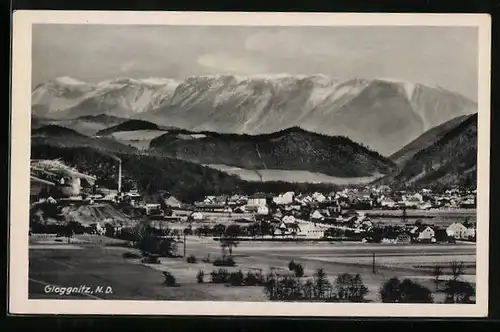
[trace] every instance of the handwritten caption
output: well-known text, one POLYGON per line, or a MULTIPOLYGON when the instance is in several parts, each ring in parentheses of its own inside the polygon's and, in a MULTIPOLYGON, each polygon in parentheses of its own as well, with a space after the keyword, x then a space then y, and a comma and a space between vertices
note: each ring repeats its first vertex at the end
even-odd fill
POLYGON ((57 294, 61 296, 65 295, 80 294, 96 295, 103 294, 113 294, 114 292, 112 286, 89 286, 83 285, 72 287, 65 287, 49 285, 44 286, 44 292, 47 294, 57 294))

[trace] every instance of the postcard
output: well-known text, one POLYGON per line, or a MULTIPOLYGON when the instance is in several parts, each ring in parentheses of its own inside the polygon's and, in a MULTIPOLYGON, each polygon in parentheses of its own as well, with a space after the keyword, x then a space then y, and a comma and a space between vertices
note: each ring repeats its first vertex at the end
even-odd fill
POLYGON ((483 317, 488 313, 488 268, 491 18, 485 14, 443 14, 323 13, 16 11, 13 15, 10 214, 9 239, 9 313, 14 314, 90 314, 360 317, 483 317))

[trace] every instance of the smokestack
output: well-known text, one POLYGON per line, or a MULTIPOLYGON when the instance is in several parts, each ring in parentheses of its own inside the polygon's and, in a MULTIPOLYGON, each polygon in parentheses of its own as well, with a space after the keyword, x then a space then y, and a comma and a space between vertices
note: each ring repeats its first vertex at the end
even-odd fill
POLYGON ((118 193, 122 192, 121 191, 121 187, 122 183, 121 184, 122 178, 122 169, 121 160, 119 161, 118 176, 118 193))

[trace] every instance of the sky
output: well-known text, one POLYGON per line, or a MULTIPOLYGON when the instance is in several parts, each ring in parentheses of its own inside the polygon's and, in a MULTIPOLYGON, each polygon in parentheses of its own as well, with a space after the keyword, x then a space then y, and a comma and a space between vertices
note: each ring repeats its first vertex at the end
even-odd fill
POLYGON ((342 79, 361 78, 391 78, 433 86, 439 86, 462 94, 477 101, 478 79, 478 31, 476 27, 387 27, 377 26, 323 27, 171 26, 94 25, 38 24, 33 26, 32 55, 32 86, 57 77, 67 76, 87 82, 94 82, 121 77, 141 78, 160 77, 180 79, 195 75, 224 74, 244 75, 263 74, 294 74, 307 75, 322 74, 342 79))

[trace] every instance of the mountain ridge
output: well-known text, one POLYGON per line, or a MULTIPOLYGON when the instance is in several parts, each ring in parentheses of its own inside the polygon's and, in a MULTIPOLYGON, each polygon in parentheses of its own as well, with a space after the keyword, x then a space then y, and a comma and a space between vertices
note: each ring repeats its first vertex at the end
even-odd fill
POLYGON ((64 119, 88 115, 105 114, 153 122, 159 125, 166 125, 194 131, 212 131, 224 133, 236 133, 259 134, 274 132, 297 125, 308 131, 333 136, 346 136, 357 142, 369 145, 382 154, 388 156, 394 153, 429 129, 455 117, 475 113, 478 104, 458 94, 438 87, 429 87, 421 84, 387 79, 360 79, 341 80, 323 75, 282 75, 252 75, 245 77, 222 75, 191 76, 183 80, 162 79, 156 78, 149 82, 145 79, 118 78, 94 84, 64 84, 65 80, 58 86, 54 86, 54 82, 38 85, 32 94, 32 108, 34 113, 41 116, 64 119))
POLYGON ((395 167, 392 162, 378 153, 354 142, 347 137, 339 136, 332 137, 310 132, 298 127, 292 127, 275 133, 257 135, 241 134, 224 134, 206 131, 194 132, 183 130, 172 130, 152 140, 150 144, 150 150, 171 158, 175 158, 201 164, 219 164, 251 170, 262 169, 297 170, 307 170, 340 177, 353 177, 372 176, 378 173, 385 173, 395 167))

